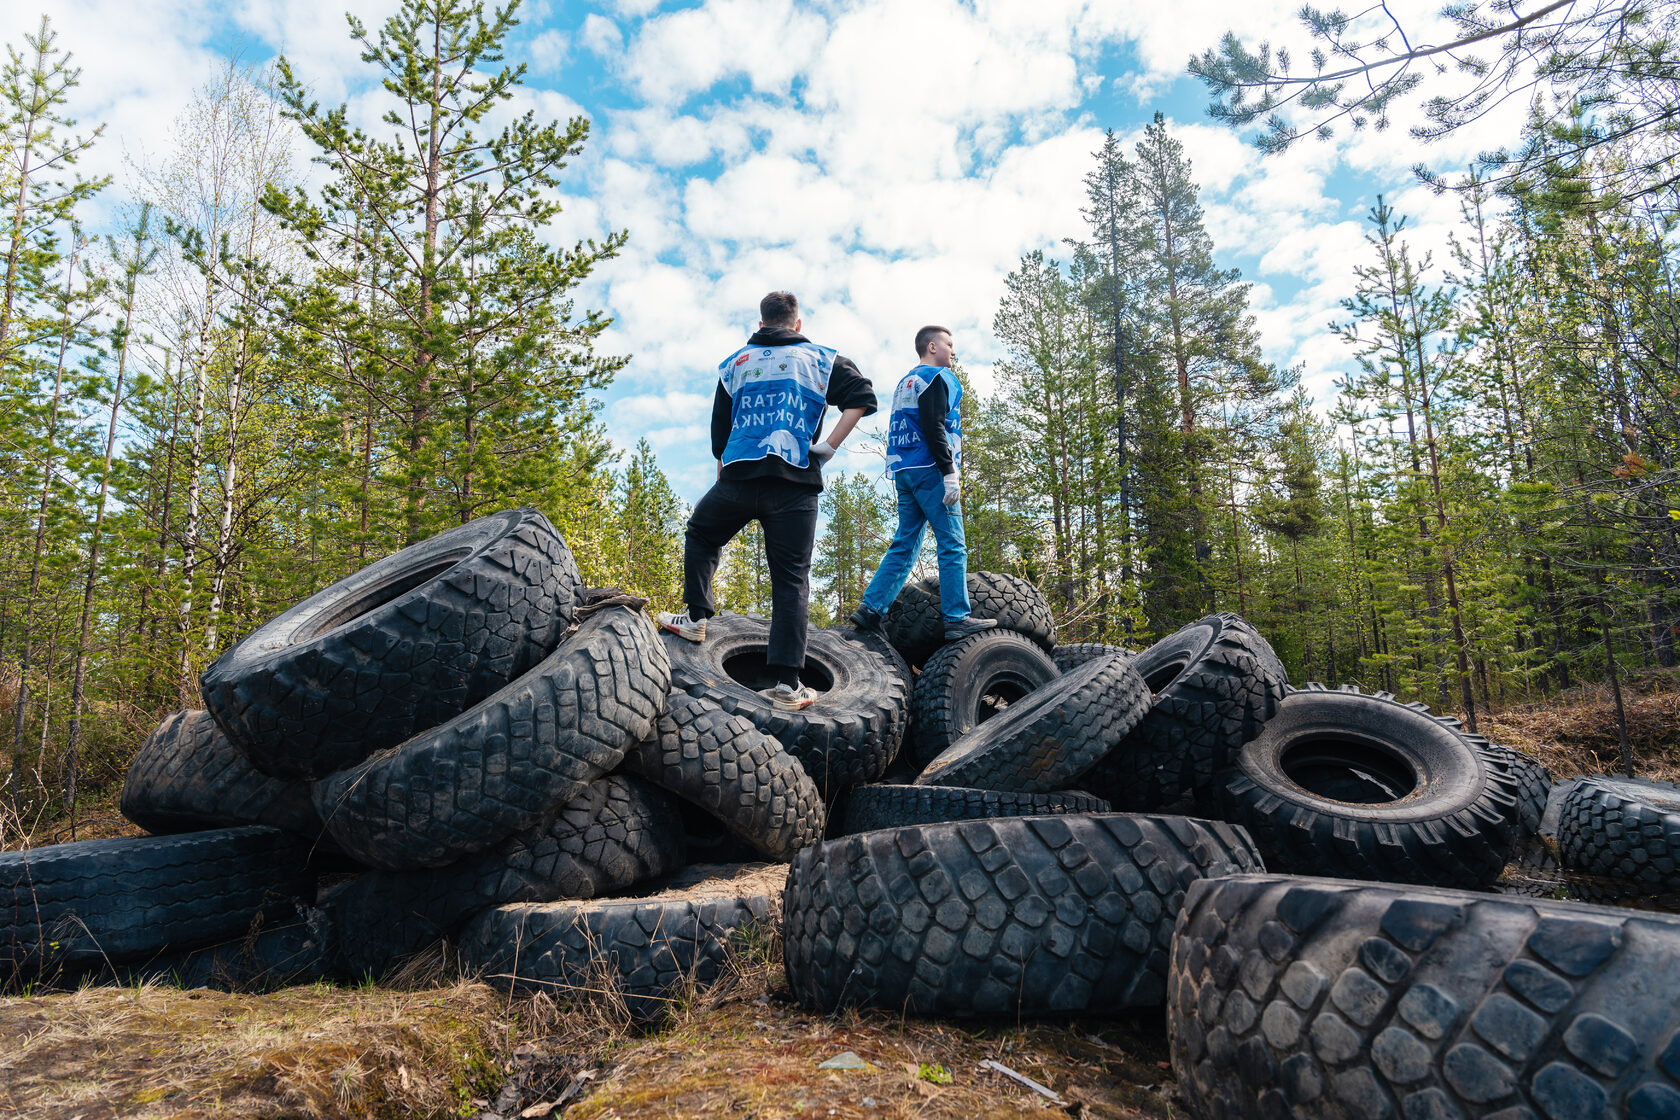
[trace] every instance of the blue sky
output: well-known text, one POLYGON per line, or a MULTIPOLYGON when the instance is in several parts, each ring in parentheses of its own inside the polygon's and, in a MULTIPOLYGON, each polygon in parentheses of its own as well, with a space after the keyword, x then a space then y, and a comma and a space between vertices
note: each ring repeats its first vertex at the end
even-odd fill
MULTIPOLYGON (((1107 127, 1131 138, 1159 110, 1190 152, 1221 262, 1254 283, 1252 301, 1269 359, 1304 366, 1306 384, 1322 400, 1349 357, 1326 328, 1362 254, 1362 218, 1380 190, 1412 217, 1415 242, 1442 261, 1456 203, 1419 188, 1408 171, 1420 154, 1399 117, 1390 132, 1346 137, 1263 160, 1240 138, 1206 120, 1204 89, 1184 74, 1185 60, 1227 30, 1299 44, 1298 0, 1183 0, 1164 6, 1114 0, 679 0, 598 0, 592 4, 537 0, 525 4, 507 58, 529 64, 528 89, 517 108, 592 120, 591 141, 563 179, 565 210, 549 234, 562 243, 627 227, 630 246, 587 284, 578 301, 617 318, 603 345, 634 359, 605 397, 604 419, 622 448, 648 437, 683 497, 695 500, 712 477, 704 429, 716 362, 742 342, 765 290, 789 287, 803 299, 808 334, 854 358, 884 396, 914 361, 910 338, 925 321, 951 325, 962 361, 985 389, 1000 351, 989 330, 1007 273, 1027 251, 1066 252, 1061 240, 1080 235, 1081 180, 1107 127)), ((109 123, 89 169, 116 175, 108 206, 131 193, 132 165, 167 152, 174 118, 230 51, 256 63, 284 51, 323 103, 349 102, 353 116, 373 125, 375 99, 345 28, 346 7, 373 28, 396 6, 391 0, 54 0, 40 7, 18 0, 0 11, 0 35, 16 45, 45 8, 85 72, 74 109, 84 123, 109 123)), ((1452 168, 1515 125, 1506 117, 1426 154, 1452 168)), ((875 417, 841 454, 840 468, 881 473, 875 417)), ((1428 32, 1436 3, 1391 4, 1414 32, 1428 32)))

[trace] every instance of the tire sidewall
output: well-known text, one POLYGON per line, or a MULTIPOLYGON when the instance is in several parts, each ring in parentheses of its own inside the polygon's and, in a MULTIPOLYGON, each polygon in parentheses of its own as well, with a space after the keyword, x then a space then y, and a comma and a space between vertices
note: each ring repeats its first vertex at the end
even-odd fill
POLYGON ((1491 764, 1458 730, 1420 710, 1387 697, 1357 692, 1303 690, 1291 692, 1259 735, 1238 751, 1236 769, 1266 792, 1296 806, 1324 815, 1374 823, 1408 823, 1433 820, 1473 807, 1483 796, 1491 777, 1491 764), (1320 795, 1299 785, 1285 773, 1283 759, 1291 749, 1315 739, 1349 739, 1380 746, 1391 757, 1411 767, 1416 785, 1406 795, 1390 803, 1347 802, 1320 795))

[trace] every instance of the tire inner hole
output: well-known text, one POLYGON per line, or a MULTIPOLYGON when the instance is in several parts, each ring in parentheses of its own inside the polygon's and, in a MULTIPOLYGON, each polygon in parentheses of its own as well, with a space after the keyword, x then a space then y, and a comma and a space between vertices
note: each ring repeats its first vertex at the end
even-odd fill
POLYGON ((318 619, 294 640, 306 641, 324 634, 401 597, 448 571, 468 555, 467 551, 456 551, 410 571, 399 573, 387 580, 366 589, 358 596, 338 605, 336 609, 318 619))
MULTIPOLYGON (((771 668, 766 661, 767 647, 748 648, 726 657, 723 662, 724 672, 734 681, 754 691, 762 691, 773 688, 779 683, 779 673, 771 668)), ((808 657, 800 671, 800 682, 823 694, 834 688, 835 679, 833 673, 816 659, 808 657)))
POLYGON ((1320 797, 1346 803, 1369 804, 1389 804, 1405 798, 1417 787, 1417 775, 1411 763, 1391 748, 1379 742, 1340 734, 1308 738, 1289 747, 1281 756, 1280 765, 1285 775, 1298 786, 1320 797))
POLYGON ((976 725, 1002 713, 1033 690, 1033 686, 1028 682, 1012 675, 1001 675, 985 682, 976 705, 975 718, 976 725))
POLYGON ((1152 694, 1157 694, 1171 684, 1184 670, 1188 664, 1188 659, 1176 658, 1175 659, 1155 669, 1144 677, 1147 686, 1152 694))

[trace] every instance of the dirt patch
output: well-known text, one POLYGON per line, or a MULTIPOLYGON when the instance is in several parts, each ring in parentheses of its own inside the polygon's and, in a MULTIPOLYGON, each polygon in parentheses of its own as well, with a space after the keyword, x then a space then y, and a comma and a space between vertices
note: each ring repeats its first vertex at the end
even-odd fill
MULTIPOLYGON (((1484 720, 1482 730, 1493 741, 1525 751, 1542 761, 1558 778, 1591 773, 1620 773, 1622 764, 1612 692, 1607 684, 1583 686, 1550 699, 1500 709, 1484 720)), ((1637 776, 1670 781, 1680 780, 1680 673, 1666 670, 1648 670, 1630 675, 1623 683, 1623 699, 1637 776)))

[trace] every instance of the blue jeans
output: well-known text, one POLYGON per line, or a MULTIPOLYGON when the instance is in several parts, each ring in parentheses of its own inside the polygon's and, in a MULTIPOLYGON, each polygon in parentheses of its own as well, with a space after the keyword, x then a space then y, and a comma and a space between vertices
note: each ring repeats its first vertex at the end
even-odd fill
POLYGON ((931 527, 936 541, 943 618, 948 625, 969 618, 971 607, 966 588, 966 547, 960 503, 945 507, 943 477, 937 468, 904 469, 895 475, 899 521, 896 533, 863 597, 863 605, 883 616, 903 587, 920 552, 925 530, 931 527))

